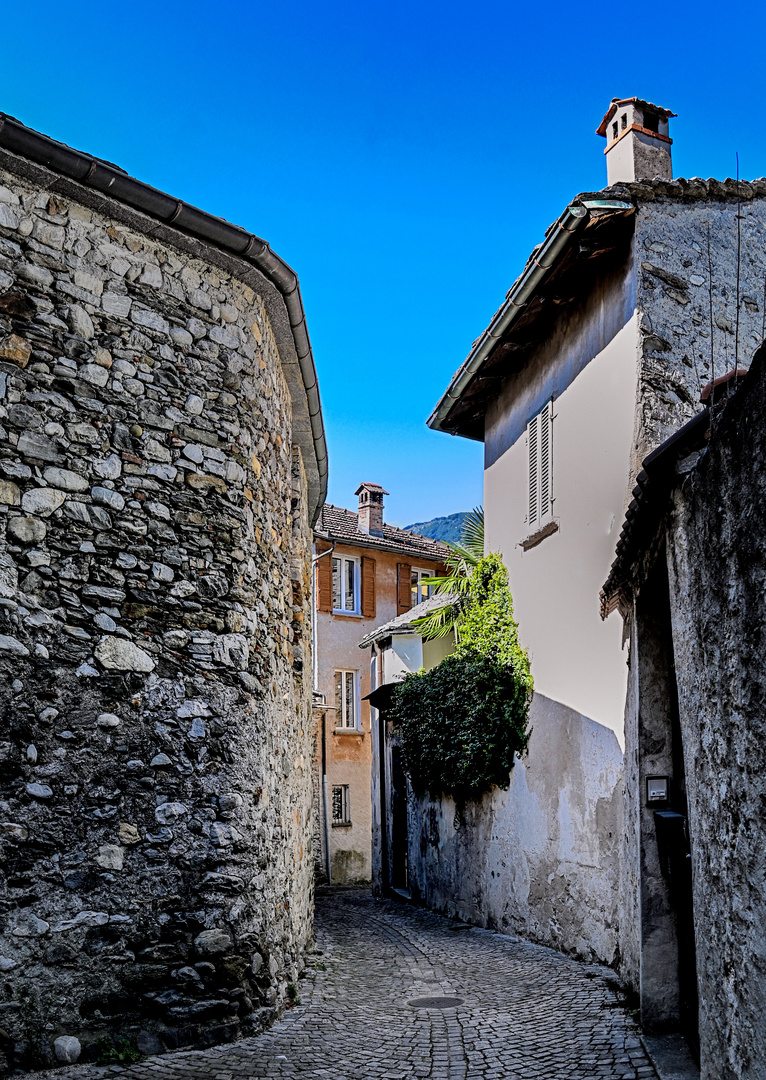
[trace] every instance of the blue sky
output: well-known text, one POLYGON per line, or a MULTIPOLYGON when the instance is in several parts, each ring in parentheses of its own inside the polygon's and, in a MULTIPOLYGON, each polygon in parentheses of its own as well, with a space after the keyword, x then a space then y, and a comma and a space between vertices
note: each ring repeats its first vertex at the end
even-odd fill
POLYGON ((736 150, 746 179, 766 173, 766 134, 759 97, 766 15, 758 5, 744 14, 702 1, 635 10, 578 8, 568 4, 460 3, 216 3, 51 4, 4 6, 0 108, 52 136, 114 161, 136 176, 264 236, 300 276, 319 375, 330 451, 330 501, 351 507, 360 480, 380 482, 389 491, 386 518, 400 525, 469 508, 481 501, 482 446, 427 430, 425 419, 548 226, 575 193, 604 185, 603 141, 593 133, 612 96, 642 95, 679 113, 672 127, 675 175, 732 176, 736 150))

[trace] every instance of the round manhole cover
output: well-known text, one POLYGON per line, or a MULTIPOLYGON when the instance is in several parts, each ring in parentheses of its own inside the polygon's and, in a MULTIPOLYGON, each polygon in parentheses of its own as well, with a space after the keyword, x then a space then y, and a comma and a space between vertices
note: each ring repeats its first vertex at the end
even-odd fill
POLYGON ((409 1006, 417 1009, 421 1008, 428 1009, 447 1009, 457 1007, 463 1003, 463 999, 456 997, 425 997, 413 999, 408 1002, 409 1006))

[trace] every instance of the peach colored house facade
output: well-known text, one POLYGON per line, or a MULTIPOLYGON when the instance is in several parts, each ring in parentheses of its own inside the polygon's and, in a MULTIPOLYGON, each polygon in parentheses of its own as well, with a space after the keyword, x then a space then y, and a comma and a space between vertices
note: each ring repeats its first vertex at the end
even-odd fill
POLYGON ((376 676, 371 674, 369 653, 359 649, 359 642, 377 626, 405 612, 428 595, 421 579, 444 571, 445 544, 383 523, 383 487, 365 483, 358 488, 359 504, 357 513, 325 503, 314 530, 314 707, 316 747, 315 776, 315 856, 318 878, 336 884, 368 883, 372 878, 371 845, 372 817, 371 792, 371 713, 366 697, 374 687, 376 676))

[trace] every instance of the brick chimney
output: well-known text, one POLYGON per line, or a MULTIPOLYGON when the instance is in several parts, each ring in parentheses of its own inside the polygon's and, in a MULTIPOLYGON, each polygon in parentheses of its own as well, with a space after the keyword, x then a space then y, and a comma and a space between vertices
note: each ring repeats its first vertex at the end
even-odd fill
POLYGON ((382 535, 383 525, 383 496, 389 494, 381 486, 373 483, 362 483, 355 493, 359 496, 358 511, 358 526, 360 531, 375 535, 382 535))
POLYGON ((632 97, 625 99, 614 98, 596 133, 607 138, 606 157, 608 187, 618 183, 658 178, 672 180, 671 141, 668 133, 669 127, 668 121, 677 114, 639 98, 632 97))

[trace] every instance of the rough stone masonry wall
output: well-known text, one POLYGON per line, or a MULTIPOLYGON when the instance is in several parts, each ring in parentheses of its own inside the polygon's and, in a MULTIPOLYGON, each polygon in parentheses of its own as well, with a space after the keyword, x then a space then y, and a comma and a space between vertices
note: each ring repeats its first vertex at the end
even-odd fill
POLYGON ((0 1061, 25 1068, 50 1062, 52 1041, 65 1034, 86 1046, 109 1032, 126 1036, 143 1051, 229 1038, 264 1023, 298 970, 311 929, 311 736, 308 619, 310 541, 302 464, 291 440, 291 406, 265 304, 254 289, 210 263, 158 243, 108 217, 0 171, 0 986, 0 1061))
POLYGON ((634 185, 627 190, 637 196, 638 208, 636 230, 637 308, 640 314, 641 344, 641 380, 633 476, 640 468, 641 460, 700 409, 699 392, 708 381, 734 367, 736 354, 740 366, 748 367, 766 332, 766 180, 740 184, 739 208, 736 183, 696 180, 634 185), (737 263, 740 268, 739 305, 737 289, 737 263), (674 193, 672 198, 663 194, 663 187, 674 193), (738 208, 740 239, 738 243, 738 208))
POLYGON ((765 565, 762 529, 766 507, 766 373, 761 352, 746 382, 714 429, 709 450, 675 494, 674 513, 668 532, 673 638, 693 851, 694 900, 703 1080, 752 1080, 766 1076, 766 857, 763 834, 766 799, 766 638, 764 630, 765 565))

